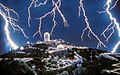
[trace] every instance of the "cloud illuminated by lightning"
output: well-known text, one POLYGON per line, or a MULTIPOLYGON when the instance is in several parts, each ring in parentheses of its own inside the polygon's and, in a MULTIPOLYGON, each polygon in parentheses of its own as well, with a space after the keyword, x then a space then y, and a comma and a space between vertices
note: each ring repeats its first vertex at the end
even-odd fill
POLYGON ((21 31, 26 38, 28 38, 22 28, 18 25, 16 25, 17 19, 16 19, 12 17, 11 18, 11 13, 15 14, 18 18, 19 17, 17 13, 12 9, 10 9, 2 4, 0 2, 0 6, 1 10, 0 8, 0 14, 3 18, 5 20, 4 31, 7 38, 7 40, 9 44, 12 49, 17 49, 18 48, 18 44, 17 46, 16 44, 12 39, 10 36, 9 25, 13 28, 14 32, 17 31, 21 31))
POLYGON ((90 35, 91 34, 97 39, 98 43, 97 48, 102 47, 100 46, 107 47, 105 45, 100 39, 93 31, 90 26, 88 19, 86 15, 86 12, 83 5, 83 0, 80 0, 79 5, 80 3, 78 14, 78 16, 82 15, 79 13, 83 12, 83 14, 86 25, 85 30, 84 28, 83 32, 81 36, 81 38, 82 40, 86 30, 90 30, 88 32, 88 37, 91 38, 90 35))
MULTIPOLYGON (((111 7, 112 1, 113 0, 107 0, 106 4, 103 6, 106 6, 105 11, 109 16, 111 22, 110 23, 107 28, 103 31, 102 35, 105 37, 107 42, 108 42, 110 38, 113 34, 115 29, 116 28, 118 32, 118 36, 120 37, 120 28, 119 24, 116 19, 116 18, 113 17, 111 12, 109 11, 111 10, 116 6, 119 0, 116 0, 114 5, 112 6, 111 7), (109 31, 112 30, 112 32, 108 35, 110 36, 106 36, 106 33, 109 31)), ((116 52, 116 51, 120 44, 120 42, 119 40, 117 44, 115 44, 115 46, 111 52, 112 53, 116 52)))

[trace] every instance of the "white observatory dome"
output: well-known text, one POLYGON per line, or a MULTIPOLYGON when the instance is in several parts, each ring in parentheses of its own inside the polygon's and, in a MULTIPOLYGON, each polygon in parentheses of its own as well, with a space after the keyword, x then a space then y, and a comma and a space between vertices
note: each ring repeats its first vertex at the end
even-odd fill
POLYGON ((44 35, 44 41, 50 41, 50 36, 49 32, 45 32, 44 35))
POLYGON ((24 50, 24 47, 22 46, 21 45, 20 50, 24 50))
POLYGON ((64 46, 60 44, 60 45, 57 46, 57 50, 64 50, 64 46))

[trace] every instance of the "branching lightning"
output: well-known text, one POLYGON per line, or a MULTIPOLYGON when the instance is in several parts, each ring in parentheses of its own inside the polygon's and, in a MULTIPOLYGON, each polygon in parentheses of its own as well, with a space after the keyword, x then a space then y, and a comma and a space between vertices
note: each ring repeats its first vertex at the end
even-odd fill
MULTIPOLYGON (((105 11, 109 16, 110 20, 110 23, 107 27, 103 32, 101 35, 103 35, 106 39, 106 40, 108 43, 110 38, 113 34, 115 29, 116 28, 118 32, 118 36, 120 37, 120 29, 119 24, 116 19, 116 18, 113 17, 111 12, 109 11, 111 10, 116 6, 119 0, 116 0, 115 4, 111 7, 112 1, 113 0, 107 0, 106 4, 105 3, 104 8, 106 6, 105 11), (109 31, 112 30, 112 32, 108 35, 110 36, 106 36, 106 33, 109 31)), ((111 52, 112 53, 116 52, 116 50, 120 44, 120 42, 119 40, 117 44, 115 44, 115 46, 111 52)), ((103 12, 103 11, 102 10, 102 12, 103 12)))
POLYGON ((82 10, 83 14, 86 24, 86 26, 84 30, 83 31, 82 36, 81 34, 81 38, 82 40, 86 30, 88 29, 89 30, 88 33, 88 37, 91 38, 90 35, 91 34, 97 39, 98 43, 97 48, 102 47, 100 46, 107 47, 105 45, 99 38, 93 31, 90 26, 88 19, 86 15, 86 12, 83 5, 83 0, 80 0, 79 5, 80 3, 78 14, 78 16, 82 15, 80 13, 82 10))
MULTIPOLYGON (((32 17, 31 14, 31 10, 32 6, 34 8, 39 7, 44 5, 44 6, 49 2, 47 1, 51 1, 53 6, 52 5, 52 9, 43 15, 38 18, 35 18, 39 20, 39 23, 37 31, 34 33, 33 37, 35 37, 38 33, 41 37, 42 36, 41 29, 43 22, 43 18, 44 20, 47 16, 51 15, 52 17, 52 21, 53 25, 51 29, 50 34, 52 35, 53 32, 55 28, 58 23, 56 19, 56 16, 59 14, 61 16, 63 23, 65 27, 69 26, 65 16, 64 15, 60 9, 60 8, 62 4, 62 0, 45 0, 42 2, 41 2, 38 0, 31 0, 30 5, 28 7, 28 26, 30 27, 32 17)), ((17 17, 18 18, 19 18, 18 14, 12 9, 7 8, 7 7, 0 3, 0 7, 4 10, 0 10, 0 15, 4 18, 5 22, 5 25, 4 30, 8 41, 12 48, 17 49, 15 48, 19 48, 18 47, 12 40, 10 36, 10 32, 8 27, 9 25, 13 28, 14 32, 17 31, 21 31, 23 33, 24 37, 28 38, 23 29, 18 25, 15 23, 19 20, 18 19, 11 17, 11 13, 16 15, 17 17)), ((101 35, 105 37, 103 38, 106 38, 106 41, 109 42, 109 40, 113 34, 115 30, 115 27, 118 31, 118 35, 120 38, 120 29, 119 24, 116 19, 116 18, 113 17, 111 12, 109 11, 111 10, 116 6, 119 0, 116 0, 113 6, 111 6, 112 2, 112 0, 107 0, 106 5, 105 3, 104 8, 105 10, 98 13, 106 13, 108 14, 110 19, 110 23, 107 27, 102 33, 101 35), (107 32, 109 31, 113 31, 110 33, 107 37, 107 32)), ((79 0, 79 5, 78 16, 81 16, 81 11, 83 16, 84 16, 84 20, 86 24, 86 26, 83 30, 81 37, 81 39, 83 39, 86 31, 88 30, 88 35, 87 33, 88 38, 92 39, 90 35, 94 36, 98 42, 97 47, 97 48, 102 47, 100 46, 106 47, 106 46, 102 40, 98 37, 92 29, 89 22, 88 15, 87 17, 86 12, 83 2, 83 0, 79 0)), ((120 41, 118 41, 118 42, 115 46, 111 52, 113 53, 117 51, 116 50, 120 44, 120 41)))
MULTIPOLYGON (((36 32, 33 36, 33 37, 37 35, 38 33, 41 37, 42 36, 41 32, 42 20, 48 16, 48 15, 52 15, 53 26, 50 33, 52 35, 53 32, 55 27, 56 27, 57 23, 56 19, 55 21, 56 15, 57 11, 58 12, 62 19, 65 27, 69 26, 68 25, 68 23, 65 17, 61 11, 60 9, 61 5, 61 0, 56 0, 58 1, 51 0, 52 2, 53 7, 52 10, 48 12, 42 16, 36 19, 39 19, 39 24, 38 31, 36 31, 36 32)), ((46 0, 42 3, 39 3, 38 0, 32 0, 32 1, 28 9, 29 16, 28 17, 28 24, 30 27, 30 18, 31 20, 30 13, 30 9, 34 3, 34 7, 40 7, 42 5, 47 5, 45 4, 49 1, 47 0, 46 0), (37 4, 38 3, 40 4, 37 4)))
POLYGON ((16 19, 12 17, 11 18, 11 13, 15 14, 18 18, 19 17, 17 13, 12 9, 10 9, 2 4, 0 2, 0 6, 1 10, 0 8, 0 14, 3 18, 5 20, 4 31, 7 38, 7 40, 11 48, 15 49, 19 48, 18 47, 15 42, 14 43, 10 36, 9 25, 13 28, 14 32, 17 31, 21 31, 26 38, 28 38, 22 28, 18 25, 15 23, 19 20, 17 19, 16 19))
POLYGON ((47 5, 45 4, 49 1, 47 0, 46 0, 42 3, 38 3, 40 2, 37 0, 32 0, 32 1, 29 6, 28 9, 28 24, 30 28, 31 15, 31 8, 34 4, 34 7, 40 7, 42 5, 47 5))

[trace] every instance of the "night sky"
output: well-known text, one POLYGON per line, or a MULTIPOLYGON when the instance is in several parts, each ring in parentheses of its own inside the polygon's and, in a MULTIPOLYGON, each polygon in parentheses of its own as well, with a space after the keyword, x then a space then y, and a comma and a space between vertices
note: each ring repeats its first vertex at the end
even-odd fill
MULTIPOLYGON (((82 12, 80 17, 78 17, 78 14, 79 0, 62 0, 62 4, 60 8, 60 9, 66 18, 67 22, 68 20, 69 27, 64 27, 64 25, 60 16, 57 12, 56 16, 56 20, 58 23, 58 25, 56 26, 54 31, 51 37, 53 39, 62 39, 75 45, 80 46, 84 46, 94 48, 96 48, 98 42, 94 36, 90 35, 91 37, 91 39, 87 37, 88 31, 85 32, 84 38, 85 39, 81 40, 81 35, 83 30, 86 26, 82 12)), ((31 15, 32 19, 31 22, 31 26, 29 29, 27 21, 28 15, 27 9, 30 4, 31 0, 0 0, 0 4, 1 3, 10 8, 15 10, 19 15, 19 20, 17 24, 22 28, 23 28, 29 39, 25 38, 21 32, 16 32, 14 33, 12 28, 10 26, 9 30, 13 41, 19 46, 25 45, 27 41, 34 43, 39 40, 43 40, 43 37, 42 37, 38 35, 33 38, 33 34, 37 31, 39 23, 39 20, 36 19, 48 12, 52 9, 52 5, 51 0, 49 0, 49 1, 46 5, 35 8, 33 6, 31 9, 31 15)), ((100 14, 96 11, 100 11, 104 10, 103 7, 106 2, 106 0, 84 0, 84 7, 86 11, 86 14, 89 20, 90 25, 95 34, 102 40, 107 47, 108 48, 100 47, 99 49, 107 50, 110 52, 120 38, 118 36, 117 31, 115 28, 115 32, 109 40, 109 43, 105 42, 105 39, 101 34, 106 27, 107 27, 110 22, 109 16, 106 13, 100 14)), ((6 40, 6 38, 3 30, 4 28, 4 21, 1 16, 0 19, 0 53, 6 52, 9 50, 9 46, 6 40)), ((42 26, 41 30, 43 36, 44 32, 50 32, 53 25, 52 18, 50 14, 49 16, 42 20, 42 26)), ((119 24, 120 18, 120 0, 117 5, 114 9, 111 10, 111 12, 118 22, 119 24)), ((45 0, 39 0, 39 1, 43 2, 45 0)), ((120 48, 119 47, 117 51, 118 53, 120 48)), ((110 33, 109 31, 108 33, 110 33)))

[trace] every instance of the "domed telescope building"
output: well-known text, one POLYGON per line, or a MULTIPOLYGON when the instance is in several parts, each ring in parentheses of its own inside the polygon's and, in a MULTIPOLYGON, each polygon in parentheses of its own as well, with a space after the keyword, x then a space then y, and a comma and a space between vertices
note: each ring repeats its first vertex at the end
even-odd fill
POLYGON ((50 40, 50 36, 49 32, 45 32, 44 35, 44 40, 45 42, 49 42, 50 40))

